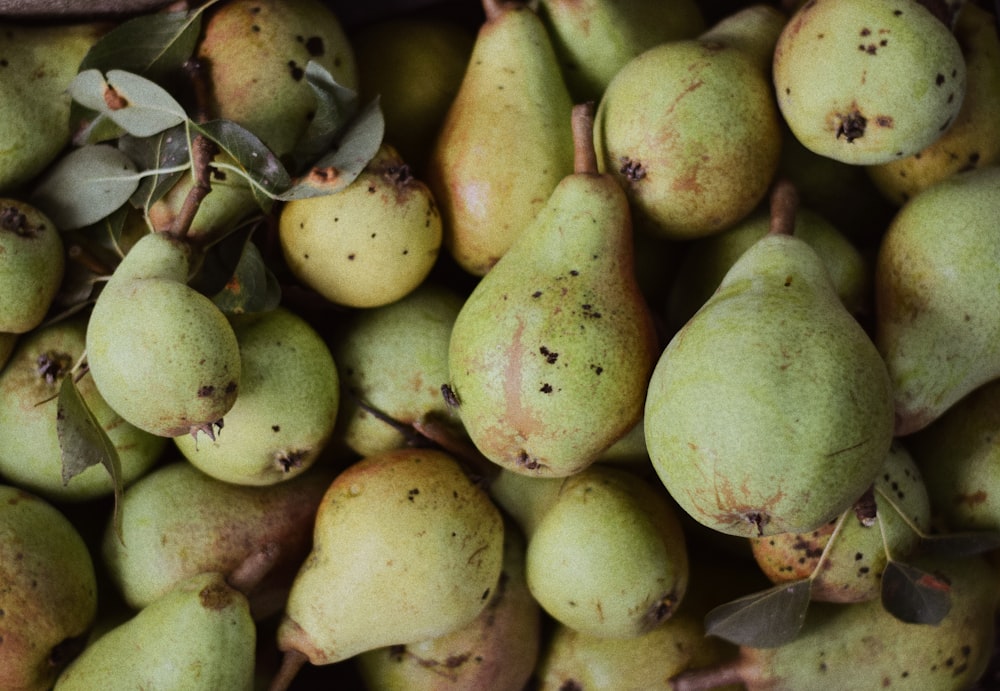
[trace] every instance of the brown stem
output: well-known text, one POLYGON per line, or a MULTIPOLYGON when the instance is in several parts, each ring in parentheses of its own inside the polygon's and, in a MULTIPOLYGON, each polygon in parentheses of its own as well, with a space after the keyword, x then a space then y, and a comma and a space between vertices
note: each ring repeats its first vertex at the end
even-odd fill
POLYGON ((770 197, 770 220, 769 235, 793 235, 799 203, 799 198, 797 189, 791 181, 785 178, 779 178, 774 184, 770 197))
POLYGON ((508 0, 482 0, 482 5, 487 22, 492 22, 501 16, 506 10, 509 5, 518 3, 513 3, 508 0))
POLYGON ((669 680, 670 686, 673 691, 706 691, 729 685, 740 685, 744 682, 740 658, 725 663, 711 667, 690 670, 680 673, 669 680))
POLYGON ((226 580, 231 587, 247 596, 254 591, 271 571, 280 556, 281 550, 277 543, 269 542, 249 555, 236 567, 230 572, 226 580))
POLYGON ((302 668, 308 661, 307 655, 295 649, 284 651, 280 667, 271 681, 267 691, 287 691, 302 668))
POLYGON ((99 259, 85 247, 75 242, 68 245, 66 252, 67 259, 81 266, 97 276, 108 276, 112 274, 112 269, 99 259))
POLYGON ((599 173, 593 135, 595 106, 593 100, 574 105, 572 110, 571 121, 574 149, 574 172, 578 174, 595 174, 599 173))
POLYGON ((218 150, 215 144, 203 135, 197 134, 192 141, 191 160, 194 183, 168 232, 176 238, 185 238, 189 233, 193 221, 202 201, 211 190, 211 173, 210 162, 218 150))
POLYGON ((203 123, 209 119, 209 80, 204 63, 196 58, 190 58, 183 65, 184 71, 190 82, 194 101, 193 118, 196 122, 203 123))
POLYGON ((479 451, 477 447, 467 439, 456 433, 455 429, 448 423, 439 419, 432 415, 425 415, 413 422, 413 428, 422 435, 435 443, 447 452, 457 457, 477 484, 485 489, 489 486, 501 470, 500 466, 493 462, 479 451))

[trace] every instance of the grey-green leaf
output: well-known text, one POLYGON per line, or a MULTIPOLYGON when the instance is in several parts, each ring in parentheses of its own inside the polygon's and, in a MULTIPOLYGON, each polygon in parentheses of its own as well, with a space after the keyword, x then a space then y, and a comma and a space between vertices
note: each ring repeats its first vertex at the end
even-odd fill
POLYGON ((325 68, 315 61, 309 61, 306 66, 305 77, 313 92, 316 102, 315 111, 307 129, 297 143, 295 149, 292 153, 290 166, 295 173, 299 173, 330 150, 340 133, 357 113, 359 106, 359 100, 357 92, 339 84, 325 68))
POLYGON ((705 634, 718 636, 735 644, 758 648, 778 647, 794 639, 799 633, 803 625, 810 601, 811 579, 803 579, 783 584, 742 597, 714 608, 705 617, 705 634))
POLYGON ((908 564, 893 560, 888 562, 882 576, 881 599, 884 609, 903 622, 936 625, 949 613, 951 607, 950 584, 938 576, 908 564))
POLYGON ((244 243, 235 271, 222 290, 212 297, 213 302, 226 314, 242 314, 268 311, 277 307, 281 298, 280 286, 276 278, 265 262, 256 244, 249 240, 244 243))
POLYGON ((963 558, 994 551, 1000 549, 1000 532, 988 530, 980 531, 964 531, 921 536, 921 540, 918 548, 919 554, 956 558, 963 558))
POLYGON ((193 128, 217 144, 222 151, 232 158, 239 172, 252 182, 251 187, 260 206, 266 210, 278 193, 288 188, 291 183, 291 179, 285 167, 274 153, 252 132, 232 121, 221 119, 217 119, 202 123, 192 123, 193 128))
POLYGON ((84 106, 108 117, 126 132, 138 137, 148 137, 185 122, 187 117, 183 108, 167 90, 145 77, 126 71, 115 69, 109 70, 105 76, 95 68, 78 73, 67 88, 72 98, 84 106))

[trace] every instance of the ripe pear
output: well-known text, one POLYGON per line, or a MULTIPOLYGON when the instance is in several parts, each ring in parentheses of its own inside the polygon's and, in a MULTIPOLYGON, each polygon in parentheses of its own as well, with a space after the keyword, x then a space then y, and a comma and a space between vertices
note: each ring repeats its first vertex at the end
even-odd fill
POLYGON ((693 0, 629 0, 622 2, 603 0, 541 0, 538 11, 549 30, 569 88, 575 102, 598 101, 612 78, 628 61, 647 49, 668 41, 690 39, 705 31, 705 20, 698 4, 693 0))
POLYGON ((204 572, 184 580, 168 593, 155 600, 127 621, 111 629, 87 647, 60 675, 55 687, 61 691, 101 689, 129 689, 146 688, 250 691, 253 687, 256 629, 246 597, 227 583, 220 573, 204 572))
POLYGON ((191 463, 210 476, 235 484, 262 485, 284 482, 311 467, 333 435, 339 403, 339 378, 334 360, 325 341, 304 318, 286 308, 279 307, 262 313, 234 315, 230 318, 239 347, 241 368, 239 396, 225 417, 225 426, 211 439, 197 439, 189 435, 174 438, 174 444, 191 463))
POLYGON ((478 33, 460 87, 446 115, 428 161, 427 178, 443 214, 445 247, 460 267, 476 277, 485 275, 541 210, 557 183, 573 170, 573 146, 567 126, 573 105, 545 25, 526 2, 483 1, 486 18, 478 33))
POLYGON ((540 213, 487 275, 476 284, 455 321, 449 347, 450 388, 459 403, 458 412, 471 440, 486 457, 502 467, 539 476, 566 476, 583 469, 635 425, 641 416, 645 388, 658 347, 652 319, 634 273, 631 215, 626 195, 611 175, 598 173, 592 145, 593 108, 585 104, 574 109, 572 124, 578 154, 575 172, 562 179, 540 213))
POLYGON ((94 565, 86 544, 74 525, 52 504, 35 495, 10 485, 0 485, 0 584, 0 682, 0 688, 12 691, 43 691, 50 689, 61 669, 79 651, 79 643, 95 621, 97 610, 97 584, 94 565))
POLYGON ((930 574, 936 586, 948 591, 951 599, 950 611, 938 625, 905 623, 886 611, 879 600, 850 604, 818 603, 810 606, 801 635, 783 646, 768 648, 742 647, 737 660, 683 673, 671 680, 675 691, 701 691, 727 684, 743 684, 748 691, 799 691, 804 689, 853 688, 861 689, 890 688, 900 685, 930 691, 971 688, 985 670, 994 649, 995 630, 994 617, 997 601, 996 571, 980 557, 968 559, 925 559, 915 563, 930 574))
MULTIPOLYGON (((58 396, 65 377, 73 375, 72 369, 85 352, 86 317, 77 316, 41 327, 22 337, 7 367, 0 371, 0 475, 11 482, 53 501, 66 502, 85 501, 112 494, 113 479, 104 466, 90 466, 64 483, 62 453, 57 429, 58 396)), ((136 427, 127 422, 107 404, 88 375, 75 382, 79 395, 116 450, 120 462, 122 484, 127 486, 146 473, 158 460, 166 444, 166 440, 136 427)))
POLYGON ((881 193, 894 203, 900 205, 926 187, 958 171, 992 165, 1000 161, 1000 39, 995 28, 995 16, 975 3, 965 2, 958 14, 954 34, 962 50, 966 65, 967 81, 964 100, 950 127, 928 147, 910 156, 867 168, 867 172, 881 193))
POLYGON ((285 483, 262 487, 241 486, 212 478, 185 461, 168 461, 125 490, 121 508, 121 536, 110 521, 105 526, 100 549, 104 566, 110 580, 130 608, 141 609, 166 593, 182 580, 204 571, 215 571, 227 576, 258 547, 274 543, 280 548, 274 568, 275 575, 290 584, 291 576, 311 548, 310 531, 320 499, 333 478, 332 470, 317 467, 285 483))
POLYGON ((780 119, 769 78, 768 59, 786 17, 774 8, 760 3, 729 15, 695 39, 668 41, 644 51, 621 68, 608 85, 598 107, 595 138, 602 171, 612 174, 628 195, 635 214, 637 228, 654 235, 682 241, 719 232, 749 214, 765 196, 777 169, 781 145, 780 119))
POLYGON ((15 23, 8 20, 0 21, 0 101, 3 105, 0 117, 0 193, 7 194, 22 188, 56 159, 70 140, 70 98, 67 89, 87 52, 109 27, 108 23, 71 21, 27 24, 15 23))
POLYGON ((458 690, 523 691, 533 674, 540 650, 541 628, 541 610, 528 589, 525 577, 525 538, 515 526, 506 525, 505 529, 503 565, 497 586, 485 608, 469 625, 443 636, 406 645, 389 646, 362 653, 356 658, 362 677, 369 688, 387 691, 458 690))
POLYGON ((331 345, 342 383, 340 434, 347 446, 363 456, 406 446, 410 439, 397 425, 410 425, 427 416, 458 423, 457 416, 441 395, 441 385, 448 381, 448 348, 453 324, 465 299, 459 292, 438 282, 425 282, 408 295, 391 304, 356 312, 346 321, 331 345))
POLYGON ((629 471, 595 464, 563 480, 558 495, 529 535, 526 563, 527 584, 533 596, 553 618, 578 631, 601 638, 635 638, 655 628, 671 617, 686 593, 689 572, 687 547, 680 520, 662 487, 653 485, 629 471))
POLYGON ((1000 316, 996 308, 995 292, 1000 275, 1000 239, 993 230, 1000 210, 1000 167, 993 166, 954 174, 917 194, 895 215, 879 246, 875 270, 875 341, 885 361, 893 384, 896 416, 895 433, 899 437, 922 429, 967 393, 1000 375, 1000 316))
POLYGON ((42 322, 53 301, 62 281, 65 267, 64 245, 58 230, 43 212, 27 202, 7 198, 0 200, 0 292, 4 297, 0 305, 0 332, 24 333, 33 329, 42 322))
POLYGON ((289 269, 296 278, 331 302, 347 307, 368 308, 389 304, 405 296, 423 282, 436 262, 442 242, 442 223, 435 198, 426 184, 413 176, 409 168, 391 145, 383 143, 378 153, 352 183, 336 194, 293 200, 284 204, 279 217, 279 236, 282 252, 289 269))
POLYGON ((331 664, 375 648, 412 643, 444 635, 470 624, 486 606, 496 588, 502 566, 504 528, 500 512, 481 488, 473 484, 453 456, 433 449, 402 449, 364 458, 339 473, 322 499, 315 521, 312 551, 295 578, 277 635, 278 645, 286 657, 282 679, 292 669, 292 676, 306 659, 314 665, 331 664))
POLYGON ((814 531, 850 507, 874 481, 890 448, 893 430, 892 389, 886 366, 867 333, 842 305, 821 259, 808 243, 790 234, 775 231, 760 239, 733 265, 712 297, 672 338, 661 355, 648 388, 644 419, 647 445, 655 470, 671 495, 697 522, 723 533, 748 536, 814 531))
POLYGON ((423 177, 433 143, 462 81, 475 40, 475 33, 464 23, 437 16, 392 16, 360 26, 351 35, 357 66, 360 94, 363 102, 378 97, 385 124, 385 140, 393 143, 403 159, 411 165, 418 177, 423 177))
POLYGON ((187 285, 192 259, 191 246, 162 232, 145 234, 126 255, 100 293, 89 318, 86 339, 88 365, 96 386, 111 408, 134 426, 160 436, 173 437, 204 430, 211 435, 212 428, 235 403, 239 385, 240 367, 239 347, 231 324, 210 299, 187 285))
POLYGON ((751 539, 754 557, 767 577, 775 584, 811 578, 810 597, 812 601, 839 602, 857 602, 879 598, 881 592, 883 572, 889 560, 905 560, 917 549, 921 532, 930 532, 931 506, 924 480, 910 453, 898 443, 893 443, 882 471, 876 479, 871 497, 873 503, 862 508, 857 504, 826 525, 810 533, 787 533, 751 539))
POLYGON ((340 86, 357 90, 357 70, 352 46, 338 18, 328 5, 318 0, 233 0, 210 8, 196 54, 209 68, 209 115, 233 121, 254 133, 279 157, 290 153, 306 129, 315 109, 315 96, 305 77, 305 68, 311 60, 324 67, 340 86))
POLYGON ((779 108, 792 133, 810 150, 846 163, 861 165, 881 164, 915 154, 933 143, 952 125, 962 105, 966 89, 966 67, 961 48, 949 25, 940 20, 920 0, 818 0, 803 4, 789 20, 778 39, 773 56, 773 80, 779 108))

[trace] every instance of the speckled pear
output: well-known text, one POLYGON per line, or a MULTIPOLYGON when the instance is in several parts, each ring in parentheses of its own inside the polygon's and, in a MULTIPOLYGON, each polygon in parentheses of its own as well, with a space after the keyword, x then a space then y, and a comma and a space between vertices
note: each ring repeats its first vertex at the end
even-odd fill
POLYGON ((42 211, 30 204, 16 199, 0 198, 0 295, 4 296, 0 303, 0 332, 24 333, 33 329, 43 321, 62 282, 65 266, 64 245, 58 229, 42 211))

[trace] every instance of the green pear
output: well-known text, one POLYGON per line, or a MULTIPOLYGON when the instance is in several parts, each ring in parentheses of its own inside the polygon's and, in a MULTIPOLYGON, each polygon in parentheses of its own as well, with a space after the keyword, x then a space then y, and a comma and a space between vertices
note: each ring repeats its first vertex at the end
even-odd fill
POLYGON ((956 172, 1000 163, 1000 39, 994 27, 996 20, 993 14, 973 3, 965 2, 959 12, 954 32, 966 63, 967 82, 964 100, 950 127, 926 148, 906 157, 867 167, 867 172, 881 193, 894 203, 900 205, 926 187, 956 172))
POLYGON ((234 0, 217 5, 209 10, 197 50, 197 57, 209 67, 209 115, 233 121, 254 133, 280 158, 291 152, 306 129, 315 111, 315 96, 305 77, 305 69, 310 60, 324 67, 338 84, 352 90, 357 90, 357 70, 352 46, 338 18, 328 5, 318 0, 234 0))
POLYGON ((256 629, 246 597, 227 583, 220 573, 204 572, 184 580, 173 589, 148 605, 129 620, 111 629, 91 644, 61 673, 55 686, 60 691, 103 689, 185 689, 211 691, 218 689, 252 690, 256 640, 256 629))
POLYGON ((1000 411, 1000 379, 996 379, 972 391, 934 422, 912 436, 911 449, 925 479, 935 515, 947 530, 1000 530, 1000 494, 996 490, 1000 481, 1000 411))
POLYGON ((75 76, 85 55, 110 26, 106 23, 47 22, 30 24, 15 23, 8 19, 0 21, 0 101, 3 105, 0 118, 0 193, 7 194, 22 188, 51 164, 69 143, 71 138, 70 113, 71 99, 66 89, 75 76))
POLYGON ((230 318, 239 347, 241 368, 239 394, 231 409, 226 413, 224 429, 219 430, 214 439, 198 439, 189 435, 174 438, 174 444, 191 463, 210 476, 235 484, 262 485, 286 481, 311 467, 333 435, 339 403, 339 378, 334 360, 325 341, 305 319, 286 308, 280 307, 263 313, 234 315, 230 318))
POLYGON ((489 484, 488 491, 492 499, 503 511, 505 515, 510 517, 526 535, 531 535, 547 512, 558 498, 565 478, 555 477, 541 477, 531 476, 502 467, 489 484))
POLYGON ((826 525, 809 533, 789 533, 751 538, 754 557, 765 574, 776 584, 811 578, 810 599, 814 601, 837 602, 857 602, 880 598, 883 573, 889 560, 904 561, 917 549, 921 533, 930 532, 931 506, 924 480, 913 458, 899 443, 893 443, 882 471, 876 479, 870 499, 873 504, 859 502, 826 525))
POLYGON ((24 333, 33 329, 43 321, 62 282, 65 266, 64 246, 59 231, 45 214, 30 204, 9 198, 0 200, 0 293, 5 297, 0 304, 0 332, 24 333))
POLYGON ((833 287, 827 269, 811 245, 793 235, 775 232, 760 239, 733 265, 712 297, 672 338, 661 355, 649 385, 645 410, 646 441, 654 468, 671 495, 699 523, 724 533, 749 536, 814 531, 850 507, 874 481, 891 446, 893 427, 892 390, 886 366, 868 335, 844 306, 833 287))
POLYGON ((626 470, 599 465, 593 465, 563 480, 559 493, 528 537, 526 568, 528 586, 535 599, 554 619, 582 633, 601 638, 635 638, 655 628, 671 617, 686 593, 689 573, 687 545, 680 521, 662 486, 656 486, 626 470))
POLYGON ((895 215, 882 240, 875 267, 875 341, 885 361, 893 384, 896 416, 895 434, 901 437, 925 427, 966 394, 1000 375, 1000 321, 994 300, 1000 268, 1000 239, 993 231, 1000 208, 1000 167, 993 166, 954 174, 917 194, 895 215))
POLYGON ((595 136, 601 169, 613 176, 627 193, 635 214, 637 228, 654 235, 682 241, 719 232, 749 214, 765 196, 777 169, 781 144, 780 119, 769 78, 768 60, 785 18, 777 9, 760 3, 728 16, 695 39, 668 41, 648 49, 622 67, 607 86, 598 109, 595 136))
POLYGON ((567 126, 573 105, 545 25, 526 2, 483 1, 486 18, 478 33, 460 86, 449 108, 431 152, 427 168, 427 178, 441 209, 444 225, 444 243, 457 264, 473 276, 485 275, 541 210, 552 191, 573 166, 573 146, 567 126))
POLYGON ((293 200, 283 205, 279 220, 279 237, 284 258, 289 269, 298 280, 331 302, 347 307, 370 308, 389 304, 405 296, 424 281, 438 258, 442 240, 442 222, 434 196, 426 184, 416 178, 393 147, 383 142, 378 153, 352 183, 336 194, 293 200))
POLYGON ((86 337, 88 366, 98 390, 114 411, 135 426, 159 436, 174 437, 203 430, 211 435, 212 428, 235 403, 240 377, 239 348, 231 324, 211 300, 187 285, 191 264, 191 247, 165 233, 147 233, 130 249, 98 296, 89 319, 86 337))
POLYGON ((592 108, 585 104, 574 109, 572 127, 578 150, 576 170, 561 181, 537 217, 468 296, 453 326, 449 349, 450 388, 458 402, 459 415, 471 440, 486 457, 502 467, 539 476, 567 476, 587 466, 639 421, 647 379, 656 355, 657 342, 652 319, 634 274, 631 214, 625 193, 611 175, 598 173, 592 145, 592 108))
POLYGON ((181 581, 202 571, 213 571, 228 575, 258 547, 274 543, 281 549, 273 571, 290 583, 291 577, 284 572, 296 570, 311 548, 310 531, 320 499, 333 478, 332 470, 315 468, 285 483, 262 487, 241 486, 212 478, 185 461, 166 462, 125 490, 121 506, 121 535, 110 521, 105 526, 100 548, 103 564, 110 580, 130 608, 141 609, 163 595, 181 581))
POLYGON ((361 99, 365 101, 378 97, 385 124, 385 140, 393 143, 403 159, 411 165, 418 177, 423 177, 433 143, 462 81, 475 41, 475 34, 465 23, 438 16, 415 16, 410 14, 384 18, 358 27, 351 35, 356 60, 361 99))
POLYGON ((959 112, 966 92, 966 67, 961 48, 949 25, 941 21, 919 0, 819 0, 803 4, 788 21, 777 42, 773 56, 773 79, 778 105, 787 124, 800 142, 812 151, 850 164, 865 165, 881 164, 915 154, 933 143, 951 126, 959 112))
POLYGON ((747 691, 800 691, 806 689, 850 688, 863 689, 910 687, 928 691, 945 691, 971 688, 986 668, 994 649, 997 591, 995 570, 981 558, 944 560, 921 560, 915 564, 929 573, 932 585, 948 592, 951 600, 950 610, 938 625, 905 623, 886 611, 879 600, 850 604, 818 603, 810 606, 801 634, 790 642, 775 648, 742 647, 737 659, 714 666, 684 672, 672 679, 673 691, 701 691, 729 684, 743 684, 747 691))
MULTIPOLYGON (((72 376, 72 368, 84 354, 87 323, 85 317, 78 316, 41 327, 22 337, 7 367, 0 371, 0 475, 11 482, 53 501, 66 502, 86 501, 113 494, 113 481, 107 469, 100 464, 91 466, 64 482, 62 455, 57 425, 58 396, 65 377, 72 376)), ((109 406, 97 389, 91 377, 84 376, 75 383, 80 396, 96 421, 108 436, 118 455, 123 485, 127 486, 150 470, 159 458, 167 440, 131 425, 109 406)))
POLYGON ((538 11, 549 30, 568 85, 575 102, 600 99, 607 85, 619 70, 631 59, 647 49, 668 41, 690 39, 705 31, 705 21, 699 6, 694 0, 628 0, 624 1, 594 0, 540 0, 538 11))
POLYGON ((408 295, 391 304, 357 312, 347 319, 331 345, 342 383, 340 434, 347 446, 363 456, 406 446, 411 437, 399 425, 409 425, 429 415, 458 423, 457 417, 441 395, 441 385, 448 381, 448 350, 452 327, 464 301, 462 294, 439 282, 425 282, 408 295))
POLYGON ((0 584, 0 682, 0 688, 12 691, 43 691, 50 689, 60 671, 79 649, 78 645, 95 621, 97 610, 97 583, 94 565, 84 540, 74 526, 54 505, 35 495, 10 485, 0 485, 0 584))
POLYGON ((402 449, 367 457, 349 466, 336 477, 322 500, 315 520, 312 551, 295 578, 277 635, 279 648, 286 653, 285 670, 296 670, 307 660, 314 665, 329 665, 375 648, 414 643, 447 634, 470 624, 486 606, 496 588, 502 565, 504 528, 500 512, 481 488, 473 484, 453 456, 433 449, 402 449))
POLYGON ((369 688, 386 691, 459 690, 523 691, 534 673, 540 649, 541 629, 541 610, 528 589, 525 576, 525 537, 515 526, 505 526, 503 564, 497 586, 485 608, 470 624, 443 636, 406 645, 389 646, 362 653, 356 659, 362 677, 369 688))

